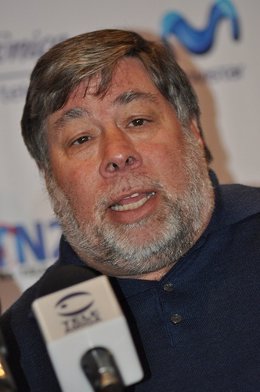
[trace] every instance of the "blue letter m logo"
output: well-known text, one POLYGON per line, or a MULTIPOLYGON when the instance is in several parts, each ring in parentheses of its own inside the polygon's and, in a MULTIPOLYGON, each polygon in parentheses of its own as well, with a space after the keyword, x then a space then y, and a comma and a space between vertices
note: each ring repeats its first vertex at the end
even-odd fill
POLYGON ((230 0, 217 0, 211 8, 209 14, 207 23, 205 27, 201 29, 196 29, 192 27, 190 23, 188 23, 184 17, 177 12, 170 12, 165 15, 162 21, 162 37, 165 41, 170 35, 175 35, 181 44, 190 52, 196 54, 203 54, 210 50, 213 44, 218 24, 223 19, 228 19, 231 26, 232 36, 234 40, 239 40, 239 24, 238 15, 234 6, 230 0))

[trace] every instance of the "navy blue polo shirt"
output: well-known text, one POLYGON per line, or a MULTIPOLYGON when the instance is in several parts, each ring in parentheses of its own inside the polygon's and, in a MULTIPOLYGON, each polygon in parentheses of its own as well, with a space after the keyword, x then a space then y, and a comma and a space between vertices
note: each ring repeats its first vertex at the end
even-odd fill
POLYGON ((161 281, 117 280, 127 304, 130 322, 137 335, 137 346, 139 345, 146 372, 145 380, 135 387, 136 392, 244 392, 260 392, 260 211, 260 190, 238 185, 221 186, 216 188, 216 208, 208 228, 196 244, 171 270, 161 281))
MULTIPOLYGON (((146 392, 260 392, 260 308, 259 279, 260 253, 260 188, 254 188, 238 185, 219 186, 215 183, 216 207, 211 220, 205 232, 193 247, 159 282, 128 279, 111 279, 126 316, 144 368, 145 376, 144 380, 126 391, 146 392)), ((4 333, 9 352, 10 366, 17 384, 19 392, 61 392, 46 352, 46 348, 31 310, 31 304, 38 295, 42 279, 46 279, 47 272, 43 278, 23 294, 20 298, 0 319, 0 324, 4 333)), ((60 257, 54 268, 66 264, 82 264, 67 242, 62 237, 60 249, 60 257)))

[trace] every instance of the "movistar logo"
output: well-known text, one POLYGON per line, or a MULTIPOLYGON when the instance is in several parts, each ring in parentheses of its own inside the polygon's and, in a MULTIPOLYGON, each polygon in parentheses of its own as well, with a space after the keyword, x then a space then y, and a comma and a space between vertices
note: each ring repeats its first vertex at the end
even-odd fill
POLYGON ((213 45, 216 32, 218 25, 223 19, 227 19, 231 26, 231 32, 233 40, 238 40, 240 35, 239 20, 237 12, 231 0, 217 0, 212 6, 209 12, 208 19, 205 27, 200 29, 194 28, 179 12, 170 12, 165 15, 162 21, 162 36, 166 41, 168 37, 174 35, 187 50, 195 54, 203 54, 209 51, 213 45))

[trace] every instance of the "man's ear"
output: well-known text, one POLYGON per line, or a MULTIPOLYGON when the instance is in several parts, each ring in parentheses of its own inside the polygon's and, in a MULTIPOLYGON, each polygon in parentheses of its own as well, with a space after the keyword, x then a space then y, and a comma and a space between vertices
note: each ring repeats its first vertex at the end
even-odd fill
POLYGON ((204 150, 205 157, 208 164, 210 164, 211 163, 213 158, 212 157, 210 150, 209 150, 204 138, 200 127, 198 124, 197 120, 194 118, 190 121, 190 126, 189 128, 192 133, 197 141, 199 146, 204 150))
POLYGON ((193 118, 190 123, 190 129, 201 147, 205 148, 205 143, 203 138, 201 134, 201 132, 197 123, 197 120, 193 118))

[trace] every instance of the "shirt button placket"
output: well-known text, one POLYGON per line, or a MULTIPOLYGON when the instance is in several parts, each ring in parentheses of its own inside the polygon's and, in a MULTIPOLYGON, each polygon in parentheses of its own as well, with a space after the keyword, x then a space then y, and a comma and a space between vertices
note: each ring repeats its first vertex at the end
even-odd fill
MULTIPOLYGON (((183 318, 180 314, 175 313, 170 316, 170 320, 173 325, 176 325, 182 322, 183 318)), ((174 287, 172 283, 170 282, 168 282, 163 285, 163 289, 164 291, 169 293, 174 291, 174 287)))

